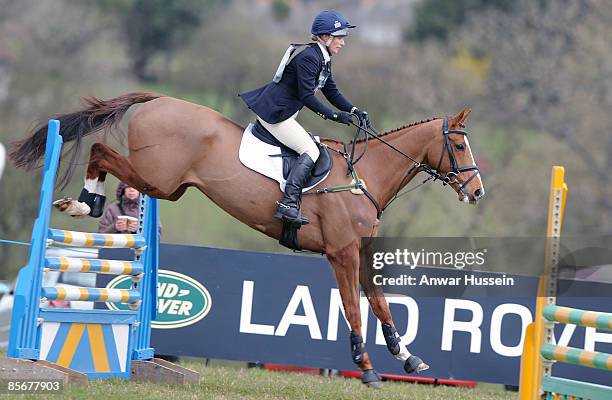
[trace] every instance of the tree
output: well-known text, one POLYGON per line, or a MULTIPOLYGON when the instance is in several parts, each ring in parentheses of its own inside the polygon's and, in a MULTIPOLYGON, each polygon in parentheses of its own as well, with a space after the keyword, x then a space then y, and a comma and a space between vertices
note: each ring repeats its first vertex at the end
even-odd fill
POLYGON ((514 2, 503 0, 424 0, 415 7, 415 21, 413 26, 405 30, 404 35, 405 39, 410 40, 422 41, 429 38, 440 39, 445 40, 450 33, 459 28, 464 22, 468 14, 488 8, 493 8, 505 11, 511 11, 514 2))
MULTIPOLYGON (((39 2, 35 0, 0 0, 0 118, 2 122, 0 129, 0 139, 9 151, 12 140, 22 139, 36 123, 45 121, 55 113, 75 108, 79 94, 116 92, 121 88, 125 88, 126 81, 118 72, 127 67, 110 63, 108 68, 101 68, 99 63, 110 60, 105 50, 114 50, 107 24, 100 20, 100 13, 93 12, 85 2, 70 0, 60 0, 52 2, 39 2)), ((0 238, 18 241, 29 242, 32 225, 37 214, 40 188, 40 169, 29 173, 16 169, 8 159, 0 185, 0 238)), ((0 279, 11 277, 27 258, 28 247, 5 244, 0 244, 0 279)), ((80 183, 76 179, 70 191, 78 193, 80 183)))
POLYGON ((176 51, 188 44, 193 34, 217 9, 219 5, 227 3, 218 0, 105 0, 97 4, 101 9, 119 18, 121 27, 127 43, 132 72, 141 81, 150 82, 158 80, 156 74, 151 71, 151 65, 158 55, 164 56, 167 63, 171 60, 176 51))
MULTIPOLYGON (((484 103, 488 116, 499 124, 518 128, 525 127, 546 133, 565 154, 556 161, 562 164, 573 163, 572 174, 575 180, 574 193, 580 193, 581 205, 567 221, 575 223, 579 232, 598 230, 604 233, 612 230, 612 189, 612 176, 608 173, 612 168, 612 119, 609 112, 612 108, 612 60, 611 55, 612 32, 609 28, 612 11, 607 3, 595 0, 528 1, 520 0, 511 17, 497 10, 487 10, 473 17, 457 37, 457 41, 489 56, 492 61, 488 79, 488 101, 484 103)), ((556 150, 542 148, 542 155, 551 154, 556 150)))
POLYGON ((285 21, 289 17, 291 10, 291 6, 287 0, 273 0, 272 5, 272 10, 274 18, 278 21, 285 21))

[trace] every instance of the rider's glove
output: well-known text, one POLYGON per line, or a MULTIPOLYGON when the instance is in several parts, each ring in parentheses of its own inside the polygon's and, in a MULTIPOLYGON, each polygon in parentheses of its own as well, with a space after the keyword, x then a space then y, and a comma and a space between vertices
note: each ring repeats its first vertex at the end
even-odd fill
POLYGON ((351 119, 351 113, 343 111, 339 111, 334 113, 331 117, 332 120, 336 122, 342 123, 348 125, 350 125, 351 119))
POLYGON ((366 111, 358 109, 357 107, 353 107, 353 108, 351 111, 352 114, 356 115, 359 119, 360 121, 364 122, 366 126, 369 125, 369 119, 368 114, 366 111))

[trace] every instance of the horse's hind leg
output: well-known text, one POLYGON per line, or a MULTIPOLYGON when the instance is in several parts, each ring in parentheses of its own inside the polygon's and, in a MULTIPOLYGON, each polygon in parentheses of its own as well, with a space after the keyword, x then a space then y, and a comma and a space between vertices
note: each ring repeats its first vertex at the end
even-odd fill
POLYGON ((80 194, 78 200, 74 200, 71 198, 65 198, 55 201, 53 204, 59 211, 64 212, 74 217, 83 217, 87 215, 94 217, 98 217, 102 215, 106 198, 105 195, 105 184, 106 172, 100 170, 99 164, 107 146, 97 143, 92 145, 83 189, 80 194))
POLYGON ((408 373, 419 372, 430 368, 420 358, 410 353, 396 330, 389 307, 381 287, 374 284, 374 271, 371 265, 367 261, 367 252, 372 251, 371 243, 364 245, 360 254, 359 280, 364 291, 368 299, 371 309, 381 323, 384 336, 388 350, 399 360, 404 361, 404 370, 408 373))
POLYGON ((109 147, 101 143, 94 143, 91 148, 84 187, 77 201, 69 199, 60 200, 54 203, 57 208, 68 213, 73 216, 82 216, 87 215, 98 218, 103 212, 105 200, 105 182, 106 174, 110 173, 129 186, 150 196, 162 199, 170 199, 174 193, 164 193, 144 180, 135 170, 127 158, 109 147))

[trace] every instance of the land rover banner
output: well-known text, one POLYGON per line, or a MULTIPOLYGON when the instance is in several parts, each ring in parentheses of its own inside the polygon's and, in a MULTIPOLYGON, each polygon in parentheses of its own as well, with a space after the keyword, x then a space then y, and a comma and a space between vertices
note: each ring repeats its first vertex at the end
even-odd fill
MULTIPOLYGON (((158 354, 289 364, 301 366, 352 370, 356 369, 350 358, 349 330, 332 270, 324 256, 286 255, 164 244, 160 248, 160 268, 158 280, 158 314, 153 326, 152 343, 158 354)), ((538 274, 543 262, 543 252, 523 248, 523 253, 502 259, 512 262, 523 261, 516 271, 474 266, 460 268, 434 262, 428 267, 406 268, 400 273, 395 268, 410 259, 398 243, 375 244, 370 255, 372 273, 385 291, 398 332, 407 339, 409 350, 420 357, 432 367, 421 376, 502 383, 516 385, 525 328, 533 319, 538 274), (409 281, 418 295, 411 296, 409 281), (529 262, 534 264, 533 273, 529 273, 529 262), (432 292, 427 291, 426 285, 432 286, 432 292)), ((361 309, 363 335, 372 361, 379 372, 403 374, 402 363, 396 361, 386 348, 380 325, 369 309, 367 297, 361 296, 361 309)), ((559 344, 612 353, 612 334, 594 329, 565 325, 557 327, 556 337, 559 344)), ((572 307, 603 311, 609 308, 609 299, 599 296, 601 286, 589 297, 583 297, 590 290, 580 282, 572 279, 556 302, 565 306, 564 297, 572 307)), ((607 383, 605 372, 558 363, 554 375, 598 383, 607 383)), ((464 253, 460 261, 478 263, 502 247, 488 241, 468 244, 474 254, 467 257, 464 253), (487 254, 477 254, 484 246, 487 254)), ((98 276, 98 286, 128 288, 132 279, 115 279, 98 276)), ((416 249, 409 257, 426 257, 429 249, 420 242, 416 249)), ((109 249, 100 252, 100 258, 117 258, 122 251, 109 249)), ((453 262, 458 262, 456 247, 453 262)))

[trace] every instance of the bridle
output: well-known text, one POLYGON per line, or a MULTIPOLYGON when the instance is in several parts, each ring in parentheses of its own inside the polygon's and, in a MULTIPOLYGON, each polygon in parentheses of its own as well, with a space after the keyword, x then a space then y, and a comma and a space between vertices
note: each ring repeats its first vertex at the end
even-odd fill
POLYGON ((475 171, 470 177, 458 186, 458 191, 466 197, 470 197, 464 190, 468 183, 474 179, 479 173, 479 169, 477 165, 459 167, 457 163, 455 155, 449 140, 449 134, 460 134, 467 137, 467 132, 464 130, 449 130, 448 123, 448 117, 445 117, 443 123, 443 128, 444 142, 443 147, 439 161, 435 171, 439 175, 439 170, 444 157, 445 149, 448 154, 450 162, 451 170, 443 178, 443 185, 448 184, 454 184, 458 183, 457 178, 459 174, 469 171, 475 171))
POLYGON ((448 117, 443 118, 442 133, 444 137, 443 145, 437 167, 433 168, 429 165, 416 160, 391 144, 383 139, 380 134, 376 131, 365 114, 365 118, 359 118, 359 124, 355 124, 352 120, 351 124, 357 128, 354 140, 351 143, 351 150, 347 161, 352 167, 362 158, 366 151, 369 137, 376 139, 411 161, 413 164, 407 171, 402 179, 394 197, 381 209, 386 209, 395 199, 416 189, 429 181, 433 181, 440 180, 443 186, 447 185, 459 184, 457 191, 467 198, 470 196, 465 192, 466 185, 473 180, 479 173, 479 169, 477 165, 459 167, 449 139, 449 135, 454 134, 460 134, 467 137, 467 132, 464 130, 449 130, 448 117), (400 192, 406 180, 414 170, 426 172, 430 176, 420 184, 400 194, 400 192), (358 137, 359 137, 362 131, 365 135, 365 144, 364 149, 361 155, 355 159, 354 153, 358 137), (440 170, 445 154, 448 154, 450 162, 450 171, 445 174, 441 173, 440 170), (460 174, 469 171, 475 171, 468 179, 461 183, 457 179, 460 174))

